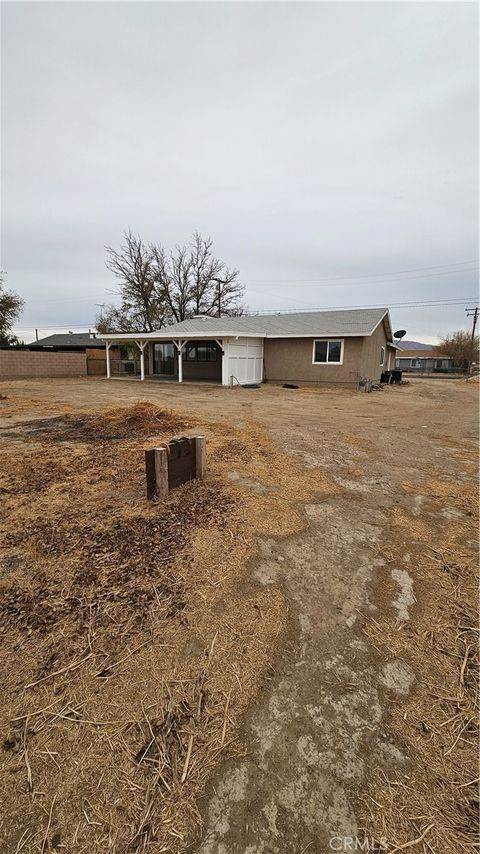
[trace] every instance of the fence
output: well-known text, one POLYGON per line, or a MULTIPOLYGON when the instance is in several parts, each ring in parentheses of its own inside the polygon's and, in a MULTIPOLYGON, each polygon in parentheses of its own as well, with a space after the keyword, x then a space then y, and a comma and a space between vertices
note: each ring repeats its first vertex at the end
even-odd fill
POLYGON ((111 376, 135 376, 140 374, 140 362, 136 360, 130 360, 116 359, 112 358, 110 363, 111 367, 111 376))
POLYGON ((73 352, 48 352, 8 349, 0 349, 0 379, 5 380, 10 379, 27 378, 83 376, 87 374, 87 365, 85 353, 73 352))
POLYGON ((86 360, 87 368, 87 374, 90 376, 106 376, 106 360, 105 355, 101 356, 93 356, 89 355, 87 350, 87 356, 86 360))

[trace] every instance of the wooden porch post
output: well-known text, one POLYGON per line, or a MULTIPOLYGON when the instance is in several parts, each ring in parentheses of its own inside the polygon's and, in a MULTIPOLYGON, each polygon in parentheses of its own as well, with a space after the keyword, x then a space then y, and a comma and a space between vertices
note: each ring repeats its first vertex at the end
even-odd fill
POLYGON ((109 380, 111 377, 110 353, 111 342, 106 341, 106 375, 109 380))
POLYGON ((138 342, 136 342, 140 350, 140 378, 143 382, 145 378, 145 366, 144 351, 146 346, 148 342, 144 341, 138 342))
POLYGON ((178 339, 180 340, 174 341, 174 343, 177 349, 178 357, 178 382, 181 383, 183 382, 183 369, 182 352, 183 346, 185 342, 184 340, 178 339))

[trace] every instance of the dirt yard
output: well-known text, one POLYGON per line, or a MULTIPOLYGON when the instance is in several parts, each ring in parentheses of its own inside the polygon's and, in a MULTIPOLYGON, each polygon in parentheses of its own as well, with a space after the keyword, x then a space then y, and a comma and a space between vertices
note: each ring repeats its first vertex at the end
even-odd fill
POLYGON ((369 395, 341 390, 227 389, 219 387, 79 379, 0 383, 0 519, 2 718, 2 806, 0 849, 9 852, 194 852, 207 854, 324 854, 329 851, 471 852, 476 842, 477 788, 477 492, 478 384, 457 380, 418 380, 369 395), (208 479, 176 489, 166 505, 147 504, 142 451, 175 435, 207 435, 209 462, 208 479))

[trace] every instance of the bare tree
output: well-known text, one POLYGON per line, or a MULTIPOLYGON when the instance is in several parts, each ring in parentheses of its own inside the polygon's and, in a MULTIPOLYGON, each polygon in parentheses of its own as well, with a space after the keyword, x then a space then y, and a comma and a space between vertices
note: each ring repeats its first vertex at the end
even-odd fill
POLYGON ((193 236, 190 246, 192 277, 192 298, 195 314, 212 314, 223 315, 238 314, 242 308, 241 303, 244 293, 244 287, 238 282, 239 270, 228 268, 220 259, 216 258, 212 251, 213 241, 209 237, 204 239, 197 231, 193 236))
POLYGON ((168 256, 164 248, 159 243, 151 246, 153 255, 156 260, 156 280, 164 295, 168 312, 173 322, 180 322, 191 316, 190 306, 191 300, 191 267, 188 248, 179 246, 168 256))
POLYGON ((177 246, 169 254, 161 243, 147 244, 130 232, 125 233, 125 243, 118 252, 111 248, 107 248, 107 266, 120 281, 121 307, 105 306, 97 317, 97 328, 100 332, 117 331, 152 331, 172 322, 180 322, 196 314, 217 315, 230 315, 243 313, 241 301, 245 288, 238 281, 239 271, 232 270, 213 254, 211 238, 205 239, 196 231, 189 245, 177 246))
POLYGON ((447 335, 439 344, 436 349, 440 353, 452 358, 454 365, 460 367, 467 369, 472 362, 479 363, 479 341, 478 337, 473 339, 470 333, 460 330, 447 335))
POLYGON ((11 345, 18 344, 18 340, 16 336, 11 333, 11 328, 14 322, 21 313, 25 304, 23 299, 17 293, 4 289, 4 273, 0 271, 0 345, 11 345))
POLYGON ((213 241, 209 238, 204 238, 197 231, 188 246, 177 246, 168 258, 162 246, 157 244, 151 247, 157 263, 156 279, 158 283, 162 283, 172 318, 179 322, 195 314, 214 315, 238 314, 242 310, 241 301, 245 288, 238 281, 239 271, 228 268, 226 264, 215 256, 212 249, 213 241))
POLYGON ((154 260, 152 248, 129 230, 124 235, 124 242, 119 251, 107 246, 107 258, 106 265, 119 281, 118 291, 122 300, 120 308, 111 305, 103 306, 96 323, 98 331, 144 331, 151 332, 163 326, 168 319, 164 290, 158 285, 154 275, 154 260))

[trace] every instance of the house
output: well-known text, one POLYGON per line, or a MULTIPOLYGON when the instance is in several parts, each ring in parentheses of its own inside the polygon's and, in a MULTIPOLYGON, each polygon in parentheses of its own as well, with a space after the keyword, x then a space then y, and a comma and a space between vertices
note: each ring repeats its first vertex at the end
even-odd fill
POLYGON ((97 338, 96 333, 74 333, 70 332, 66 333, 53 334, 44 338, 39 339, 27 345, 28 349, 33 350, 67 351, 74 352, 85 352, 86 349, 99 349, 103 351, 105 348, 105 343, 97 338))
POLYGON ((258 383, 265 381, 276 383, 357 385, 362 378, 378 381, 383 371, 393 367, 396 351, 388 309, 381 308, 230 317, 197 316, 154 332, 101 335, 107 346, 107 376, 111 377, 115 367, 108 358, 112 346, 136 345, 140 354, 140 376, 181 381, 206 381, 220 383, 224 385, 258 383))
POLYGON ((450 357, 441 353, 438 349, 433 347, 426 349, 426 345, 420 349, 404 349, 404 346, 396 355, 396 368, 405 372, 421 373, 442 372, 448 372, 454 370, 453 361, 450 357))

